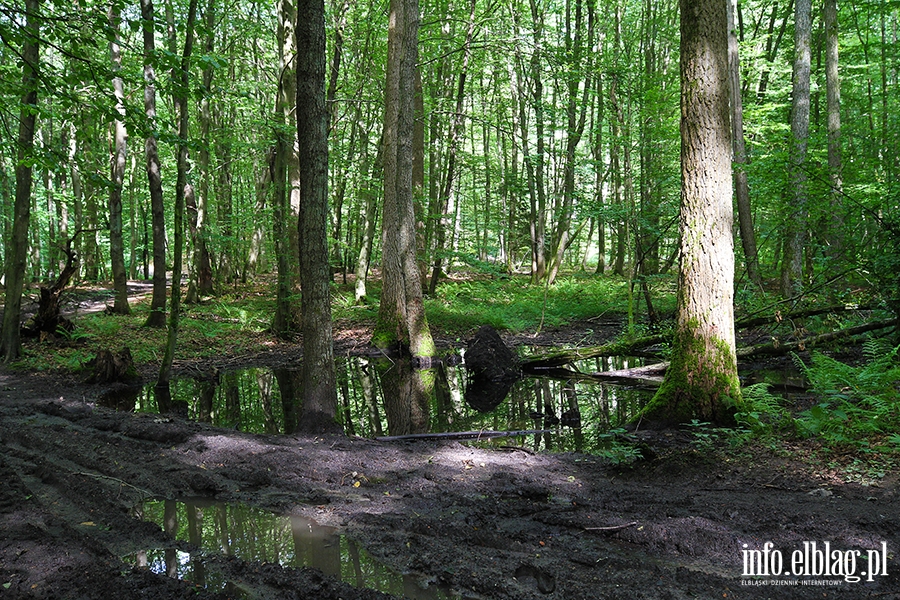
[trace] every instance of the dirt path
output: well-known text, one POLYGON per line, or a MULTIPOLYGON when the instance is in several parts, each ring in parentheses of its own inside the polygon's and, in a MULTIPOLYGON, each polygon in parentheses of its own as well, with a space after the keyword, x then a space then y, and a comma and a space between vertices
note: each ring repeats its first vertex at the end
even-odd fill
POLYGON ((900 598, 900 513, 896 477, 888 476, 875 487, 849 483, 760 451, 728 456, 696 451, 688 434, 670 432, 648 440, 658 457, 621 470, 586 455, 533 455, 520 450, 472 448, 456 442, 385 443, 340 437, 320 438, 251 435, 164 417, 110 412, 89 403, 94 390, 70 380, 0 373, 0 598, 272 598, 345 599, 388 597, 373 591, 353 588, 310 568, 290 568, 229 557, 209 558, 232 584, 228 588, 201 587, 127 564, 122 558, 144 549, 173 545, 158 526, 134 518, 132 509, 148 498, 212 498, 305 517, 336 527, 394 570, 454 589, 457 597, 502 599, 659 598, 900 598), (865 570, 866 551, 888 543, 887 575, 852 584, 839 577, 808 577, 841 585, 775 587, 774 582, 792 578, 762 578, 752 587, 742 580, 742 545, 759 550, 768 541, 784 554, 786 567, 792 552, 813 541, 844 551, 862 550, 855 572, 865 570))

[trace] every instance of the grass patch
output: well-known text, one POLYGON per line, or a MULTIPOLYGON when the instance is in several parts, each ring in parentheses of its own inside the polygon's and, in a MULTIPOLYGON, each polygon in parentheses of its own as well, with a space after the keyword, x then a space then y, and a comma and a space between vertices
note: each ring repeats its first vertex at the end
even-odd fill
MULTIPOLYGON (((131 315, 115 315, 99 312, 75 317, 76 329, 70 334, 61 335, 59 340, 53 343, 41 342, 33 339, 23 340, 24 355, 15 365, 17 369, 43 371, 61 369, 76 372, 101 349, 116 350, 124 346, 128 346, 137 365, 158 364, 162 359, 168 330, 144 327, 149 313, 150 298, 133 303, 131 315)), ((256 286, 248 286, 197 305, 185 305, 180 322, 176 360, 193 360, 217 356, 226 356, 260 351, 274 343, 274 339, 267 331, 275 302, 266 289, 256 286)))
POLYGON ((537 330, 540 326, 549 327, 561 326, 606 314, 623 314, 627 305, 627 281, 622 278, 573 276, 561 278, 552 286, 531 285, 528 278, 523 276, 489 280, 471 279, 445 281, 439 286, 435 296, 425 300, 426 313, 432 328, 449 332, 465 332, 487 323, 500 330, 519 332, 537 330))

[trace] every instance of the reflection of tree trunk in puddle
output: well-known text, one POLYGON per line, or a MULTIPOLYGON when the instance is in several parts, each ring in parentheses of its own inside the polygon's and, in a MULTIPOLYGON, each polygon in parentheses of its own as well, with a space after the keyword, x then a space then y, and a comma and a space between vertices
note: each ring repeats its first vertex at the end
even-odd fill
POLYGON ((221 552, 227 556, 232 556, 232 551, 229 540, 230 539, 226 505, 222 504, 217 504, 214 509, 216 514, 214 516, 216 525, 215 530, 221 552))
MULTIPOLYGON (((194 503, 187 502, 185 506, 187 514, 188 532, 189 541, 194 548, 202 548, 202 537, 203 515, 202 509, 194 503)), ((206 572, 204 559, 198 553, 192 553, 191 566, 193 571, 192 580, 195 584, 202 587, 206 587, 206 572)))
POLYGON ((157 404, 157 409, 160 414, 174 414, 186 418, 188 415, 188 403, 183 400, 177 400, 173 399, 171 392, 170 384, 161 385, 154 386, 154 392, 157 404))
POLYGON ((281 369, 273 370, 280 393, 285 424, 285 434, 292 434, 297 432, 299 421, 299 403, 302 372, 299 370, 281 369))
POLYGON ((259 368, 256 372, 256 383, 258 388, 264 421, 264 432, 270 434, 275 434, 279 433, 279 427, 275 417, 272 402, 272 376, 270 372, 259 368))
POLYGON ((434 371, 413 369, 408 359, 387 363, 388 367, 384 370, 379 369, 389 433, 389 435, 404 435, 418 433, 425 433, 429 431, 429 394, 434 384, 434 371))
POLYGON ((357 370, 365 404, 367 408, 367 414, 369 415, 370 425, 375 436, 384 436, 381 418, 379 411, 379 406, 375 391, 377 386, 375 370, 370 362, 365 359, 361 359, 357 370))
POLYGON ((238 375, 235 373, 228 373, 222 375, 222 386, 224 391, 225 403, 223 418, 220 423, 223 426, 232 426, 236 429, 240 429, 241 425, 241 402, 238 375))
POLYGON ((577 452, 582 452, 584 447, 584 437, 581 425, 581 419, 576 390, 576 385, 574 380, 566 381, 562 391, 567 409, 561 413, 561 424, 573 428, 575 448, 573 449, 577 452))
POLYGON ((211 381, 204 380, 198 382, 197 409, 197 421, 205 423, 211 423, 213 414, 213 404, 215 396, 216 384, 211 381))
MULTIPOLYGON (((349 559, 353 568, 353 580, 352 585, 358 588, 365 588, 365 576, 363 574, 359 547, 352 539, 347 539, 349 559)), ((349 579, 347 583, 351 583, 349 579)))
POLYGON ((435 428, 439 431, 453 431, 453 417, 455 413, 450 385, 448 378, 447 368, 440 362, 435 370, 436 379, 434 388, 435 392, 435 428))
POLYGON ((340 397, 341 407, 343 411, 343 419, 344 431, 345 435, 356 436, 356 428, 352 418, 352 414, 350 400, 349 384, 348 379, 349 377, 347 368, 335 370, 340 390, 340 397))
POLYGON ((323 526, 310 519, 299 516, 291 516, 291 526, 296 558, 295 566, 299 567, 306 565, 319 569, 324 573, 341 579, 341 560, 340 539, 334 527, 323 526))
MULTIPOLYGON (((163 526, 164 532, 174 540, 177 539, 178 526, 177 509, 177 503, 173 500, 164 500, 164 509, 163 526)), ((166 569, 166 576, 173 578, 178 578, 177 567, 178 569, 177 553, 175 548, 166 548, 164 554, 166 569)))

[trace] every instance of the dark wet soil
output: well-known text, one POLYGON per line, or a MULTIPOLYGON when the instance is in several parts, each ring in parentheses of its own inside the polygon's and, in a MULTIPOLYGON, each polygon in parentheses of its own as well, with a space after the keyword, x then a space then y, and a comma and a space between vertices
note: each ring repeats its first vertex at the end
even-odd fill
MULTIPOLYGON (((253 435, 157 415, 117 413, 93 404, 103 387, 84 385, 72 376, 0 371, 0 598, 119 599, 222 598, 355 599, 391 597, 375 591, 353 588, 311 568, 290 568, 225 556, 211 559, 240 592, 207 589, 130 565, 122 557, 172 543, 158 526, 135 519, 133 509, 144 499, 210 498, 306 517, 334 526, 392 569, 449 587, 464 598, 510 599, 855 598, 900 599, 900 508, 897 473, 872 478, 808 460, 810 447, 796 446, 797 455, 754 445, 731 449, 716 442, 702 447, 695 432, 675 430, 642 434, 647 459, 626 467, 612 465, 595 456, 568 454, 544 455, 512 448, 479 449, 456 441, 380 442, 356 438, 253 435), (743 578, 743 548, 757 550, 770 541, 790 569, 792 553, 815 541, 819 549, 827 540, 832 550, 861 551, 854 573, 867 570, 867 551, 887 548, 886 574, 853 583, 840 576, 743 578)), ((360 347, 347 332, 337 345, 345 353, 360 347)), ((549 333, 556 336, 583 339, 572 331, 549 333)), ((291 358, 277 354, 264 359, 270 363, 291 358)))

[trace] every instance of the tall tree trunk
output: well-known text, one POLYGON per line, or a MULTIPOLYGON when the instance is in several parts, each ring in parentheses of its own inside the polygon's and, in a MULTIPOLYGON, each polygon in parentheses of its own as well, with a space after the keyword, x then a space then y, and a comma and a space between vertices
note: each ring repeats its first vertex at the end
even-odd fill
POLYGON ((544 16, 536 0, 530 0, 530 4, 534 28, 533 35, 534 47, 531 58, 532 98, 535 118, 536 155, 533 166, 534 172, 533 180, 534 192, 532 196, 530 227, 532 243, 532 265, 531 282, 536 283, 543 279, 546 272, 546 221, 547 215, 545 181, 544 183, 545 167, 544 108, 542 66, 542 44, 544 16))
POLYGON ((728 97, 727 0, 681 0, 681 158, 682 184, 680 225, 681 229, 681 262, 677 300, 678 306, 671 361, 662 385, 641 416, 644 421, 663 424, 684 423, 695 419, 723 424, 734 423, 733 414, 740 401, 734 338, 733 285, 734 265, 732 223, 731 135, 728 97))
POLYGON ((469 20, 466 37, 463 47, 463 58, 458 81, 455 112, 450 125, 447 170, 446 178, 439 202, 440 207, 435 231, 436 236, 432 272, 429 287, 429 294, 434 295, 441 274, 443 255, 445 249, 446 233, 449 223, 449 216, 448 212, 456 203, 455 193, 458 182, 457 158, 464 134, 464 115, 465 87, 471 53, 471 44, 474 33, 476 0, 470 0, 469 20))
MULTIPOLYGON (((366 282, 368 274, 376 230, 378 211, 377 194, 372 190, 370 185, 365 184, 361 191, 365 205, 364 220, 361 227, 362 233, 355 271, 355 303, 359 304, 367 302, 367 287, 366 282)), ((384 172, 382 144, 379 142, 370 180, 373 181, 384 172)), ((368 169, 368 162, 365 157, 360 166, 361 172, 366 173, 368 169)))
POLYGON ((276 33, 281 65, 275 107, 275 119, 279 126, 276 132, 276 146, 272 166, 274 186, 273 213, 273 233, 276 247, 277 269, 276 309, 272 327, 276 335, 288 340, 300 327, 300 308, 297 300, 299 289, 299 230, 292 225, 299 220, 299 158, 297 146, 297 130, 294 109, 296 105, 296 71, 294 61, 296 51, 294 30, 296 22, 296 13, 293 0, 280 0, 277 4, 278 16, 278 25, 276 33))
MULTIPOLYGON (((188 286, 185 302, 189 304, 199 302, 201 297, 213 294, 213 281, 210 255, 207 243, 208 234, 207 229, 210 182, 210 139, 212 82, 214 74, 214 68, 211 61, 206 63, 203 69, 199 116, 200 124, 199 165, 199 187, 195 202, 187 206, 191 245, 193 250, 189 269, 188 286)), ((204 22, 207 34, 204 51, 208 55, 213 54, 215 35, 215 0, 208 0, 204 16, 204 22)))
MULTIPOLYGON (((336 110, 336 97, 341 65, 343 57, 344 32, 347 22, 347 15, 350 5, 350 0, 340 0, 340 7, 335 10, 332 52, 328 76, 328 83, 326 91, 326 109, 328 113, 328 135, 336 127, 338 118, 336 110)), ((346 273, 341 242, 343 219, 343 206, 348 178, 345 170, 337 179, 335 192, 332 201, 332 235, 333 245, 331 255, 332 266, 341 266, 346 280, 346 273)), ((348 144, 348 155, 342 157, 340 164, 349 166, 352 161, 352 157, 356 127, 352 125, 350 140, 348 144)))
POLYGON ((433 340, 425 316, 420 275, 416 259, 416 229, 412 184, 415 74, 418 57, 418 35, 419 13, 418 0, 391 0, 389 10, 388 53, 385 99, 384 152, 384 216, 382 225, 383 285, 378 320, 373 336, 373 344, 378 348, 398 350, 423 358, 433 356, 435 351, 433 340))
POLYGON ((790 156, 790 185, 792 192, 789 202, 784 237, 784 254, 781 277, 781 291, 785 297, 797 295, 803 289, 803 255, 807 238, 808 199, 806 165, 810 113, 811 29, 811 0, 795 0, 795 54, 793 68, 790 156))
POLYGON ((602 168, 605 157, 603 150, 603 126, 604 112, 603 81, 602 76, 598 74, 596 78, 595 96, 596 100, 596 114, 593 118, 592 129, 592 155, 595 165, 595 190, 598 256, 595 274, 603 274, 606 269, 606 222, 603 215, 604 189, 608 169, 602 168))
POLYGON ((146 167, 150 192, 153 250, 153 271, 150 313, 145 325, 149 327, 160 328, 165 327, 166 321, 166 248, 165 215, 160 162, 158 152, 156 110, 155 40, 154 9, 152 0, 141 0, 141 8, 144 50, 144 104, 146 117, 151 130, 145 141, 146 167))
POLYGON ((777 1, 773 3, 766 40, 764 55, 765 64, 760 74, 760 79, 757 88, 757 103, 760 104, 765 101, 772 66, 776 57, 789 22, 789 17, 793 8, 793 0, 789 0, 777 34, 775 32, 775 25, 777 21, 779 5, 777 1))
POLYGON ((328 114, 325 102, 325 13, 324 0, 299 0, 297 7, 296 43, 297 47, 297 127, 301 161, 300 190, 301 199, 299 221, 302 324, 303 345, 302 374, 303 398, 299 428, 305 431, 321 433, 341 429, 336 421, 337 399, 333 354, 332 326, 330 302, 331 271, 328 262, 327 228, 328 224, 328 114))
POLYGON ((826 91, 827 113, 827 149, 830 184, 830 223, 828 223, 828 254, 833 258, 839 257, 843 252, 843 233, 844 225, 842 199, 842 161, 841 138, 840 95, 838 27, 838 15, 837 0, 825 0, 824 13, 826 44, 826 91))
POLYGON ((118 73, 121 69, 122 61, 119 39, 120 16, 116 3, 109 9, 109 20, 114 36, 109 45, 113 75, 113 89, 116 100, 116 111, 118 115, 113 126, 114 150, 111 157, 111 184, 109 198, 110 257, 115 293, 113 312, 119 314, 130 314, 130 309, 128 301, 127 280, 124 258, 122 210, 122 194, 126 163, 127 133, 124 121, 125 116, 123 79, 118 73))
MULTIPOLYGON (((220 225, 220 232, 223 242, 220 251, 220 256, 216 275, 218 280, 224 282, 235 282, 238 276, 237 246, 234 237, 233 225, 234 213, 232 163, 232 140, 224 136, 219 136, 215 147, 217 166, 216 194, 218 213, 217 218, 220 225)), ((219 106, 214 112, 214 119, 217 123, 217 128, 222 130, 227 129, 226 124, 233 118, 219 106)))
POLYGON ((571 0, 566 1, 566 55, 571 57, 571 65, 567 70, 567 136, 564 169, 563 200, 557 223, 548 278, 548 283, 553 284, 562 265, 565 253, 571 242, 569 229, 571 225, 576 187, 575 175, 576 165, 576 152, 582 138, 586 122, 586 115, 591 87, 591 61, 586 65, 581 64, 584 46, 590 48, 593 43, 593 28, 594 24, 593 5, 589 2, 588 11, 588 28, 586 45, 583 40, 583 10, 582 0, 575 0, 575 20, 573 26, 571 16, 571 0), (581 85, 582 73, 585 73, 583 88, 581 85))
POLYGON ((734 23, 734 16, 737 9, 737 0, 729 0, 728 18, 729 22, 728 29, 729 77, 732 114, 733 159, 733 175, 741 241, 745 259, 748 277, 759 288, 762 284, 759 269, 755 234, 750 200, 748 179, 746 168, 748 162, 744 138, 741 90, 741 80, 738 39, 734 23))
POLYGON ((33 149, 37 110, 39 57, 39 0, 26 0, 26 25, 22 53, 23 70, 22 95, 17 142, 16 185, 12 235, 7 239, 5 273, 5 298, 3 324, 0 333, 0 355, 7 364, 17 359, 21 353, 20 330, 21 301, 24 285, 31 203, 32 179, 31 153, 33 149))
POLYGON ((167 342, 156 386, 157 390, 168 390, 179 327, 181 304, 181 281, 183 262, 185 196, 193 194, 193 188, 187 179, 189 120, 188 102, 191 58, 197 6, 197 0, 190 0, 185 28, 185 42, 179 68, 173 70, 177 77, 173 77, 175 110, 178 124, 178 156, 173 223, 174 232, 173 269, 171 289, 171 302, 168 329, 167 342))

